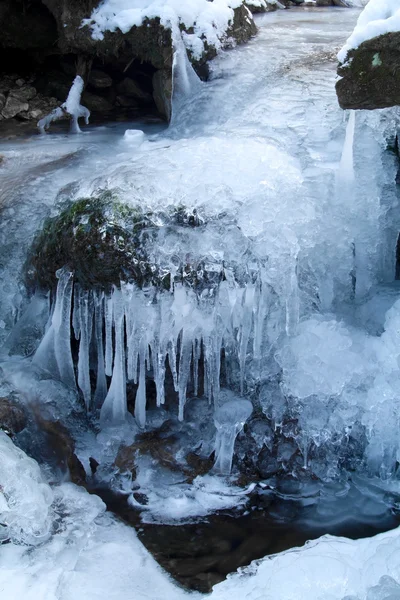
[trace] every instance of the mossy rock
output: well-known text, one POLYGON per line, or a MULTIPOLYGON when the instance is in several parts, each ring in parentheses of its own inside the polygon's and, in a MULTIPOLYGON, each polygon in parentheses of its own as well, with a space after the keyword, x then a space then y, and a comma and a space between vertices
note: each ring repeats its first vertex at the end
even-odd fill
POLYGON ((340 106, 344 109, 365 109, 370 110, 396 106, 400 105, 400 32, 392 32, 368 40, 360 44, 358 48, 349 52, 345 63, 338 66, 338 74, 340 78, 336 84, 336 90, 340 106))
MULTIPOLYGON (((109 291, 113 285, 119 286, 121 282, 133 282, 140 287, 154 285, 160 289, 171 289, 171 273, 168 265, 161 265, 154 259, 152 250, 157 247, 157 237, 161 227, 170 228, 174 233, 185 228, 200 228, 205 224, 195 210, 189 210, 184 206, 172 207, 161 213, 154 214, 144 210, 138 205, 128 205, 121 202, 112 191, 101 192, 98 197, 83 198, 67 205, 58 216, 48 219, 34 241, 26 266, 26 277, 28 289, 54 290, 57 284, 56 272, 64 266, 74 272, 74 280, 84 289, 92 289, 96 288, 109 291)), ((180 281, 189 287, 197 288, 201 285, 212 285, 219 282, 223 275, 217 272, 208 273, 201 260, 191 264, 182 263, 178 268, 174 267, 174 282, 180 281)))
POLYGON ((75 280, 85 289, 97 288, 108 289, 114 284, 119 285, 121 281, 134 281, 140 285, 151 278, 153 274, 144 249, 146 242, 153 234, 155 229, 149 213, 145 213, 139 206, 129 206, 120 202, 112 192, 104 192, 99 197, 83 198, 66 207, 59 215, 46 221, 43 228, 34 241, 27 266, 28 287, 32 288, 53 289, 57 284, 56 271, 65 266, 73 271, 75 280))

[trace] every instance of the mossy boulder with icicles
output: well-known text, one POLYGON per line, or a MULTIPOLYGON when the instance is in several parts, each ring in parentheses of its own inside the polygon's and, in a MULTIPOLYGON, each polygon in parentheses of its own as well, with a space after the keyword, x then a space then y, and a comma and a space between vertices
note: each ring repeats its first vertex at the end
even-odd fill
MULTIPOLYGON (((156 257, 157 239, 162 227, 167 234, 178 235, 185 229, 202 227, 204 223, 195 210, 191 211, 184 206, 179 206, 156 213, 144 210, 139 204, 129 205, 121 202, 112 191, 104 191, 97 197, 83 198, 65 206, 59 215, 48 219, 34 240, 26 266, 26 281, 29 289, 54 290, 57 284, 56 272, 64 266, 74 272, 74 280, 84 289, 100 289, 109 291, 113 285, 119 286, 121 282, 134 282, 140 287, 151 284, 161 289, 171 289, 171 269, 156 257)), ((191 287, 197 287, 201 281, 209 283, 222 280, 222 267, 209 273, 201 259, 180 261, 179 256, 173 263, 174 281, 180 281, 191 287)))
POLYGON ((58 216, 48 219, 34 241, 28 261, 27 278, 30 287, 38 287, 44 289, 53 289, 57 284, 56 271, 65 266, 73 271, 75 280, 86 290, 97 286, 108 290, 114 284, 118 285, 121 280, 133 280, 140 284, 153 275, 144 249, 146 239, 151 237, 154 227, 149 213, 145 213, 139 205, 131 206, 121 203, 113 192, 104 192, 97 197, 80 199, 64 208, 58 216))

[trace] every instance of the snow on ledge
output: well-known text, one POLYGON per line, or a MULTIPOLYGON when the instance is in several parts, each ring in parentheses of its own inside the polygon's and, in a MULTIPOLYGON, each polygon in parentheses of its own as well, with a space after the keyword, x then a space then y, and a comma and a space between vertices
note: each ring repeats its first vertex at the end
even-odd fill
POLYGON ((194 33, 184 35, 185 46, 193 53, 195 59, 200 58, 204 50, 203 38, 218 50, 221 46, 221 41, 234 17, 234 9, 242 5, 243 0, 194 0, 104 0, 100 6, 94 9, 90 18, 83 21, 81 25, 90 25, 93 39, 103 40, 105 31, 115 32, 118 28, 125 34, 134 26, 140 26, 145 19, 160 18, 161 23, 164 27, 177 29, 178 25, 183 25, 185 29, 193 28, 194 33))
POLYGON ((362 43, 373 38, 387 33, 400 31, 400 4, 399 0, 370 0, 359 17, 356 27, 344 46, 338 54, 338 59, 340 63, 344 63, 350 50, 355 49, 362 43))

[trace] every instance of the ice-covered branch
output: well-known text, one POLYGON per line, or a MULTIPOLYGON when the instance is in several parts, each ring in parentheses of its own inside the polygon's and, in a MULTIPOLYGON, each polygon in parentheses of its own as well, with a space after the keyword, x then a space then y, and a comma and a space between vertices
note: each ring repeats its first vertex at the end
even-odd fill
POLYGON ((83 79, 78 75, 74 80, 66 100, 61 106, 55 109, 50 113, 39 121, 37 125, 41 132, 44 133, 49 127, 52 122, 62 119, 69 119, 71 123, 70 129, 71 133, 79 133, 80 130, 78 121, 81 117, 85 119, 85 124, 89 123, 90 112, 87 108, 80 104, 84 85, 83 79))

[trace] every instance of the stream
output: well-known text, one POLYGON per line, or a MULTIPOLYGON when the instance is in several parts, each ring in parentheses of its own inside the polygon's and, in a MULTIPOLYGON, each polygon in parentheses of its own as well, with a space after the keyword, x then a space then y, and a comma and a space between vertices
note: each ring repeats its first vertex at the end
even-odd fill
MULTIPOLYGON (((0 544, 0 596, 12 600, 178 599, 202 594, 185 591, 160 569, 153 557, 185 588, 208 592, 215 583, 211 598, 265 598, 250 586, 235 597, 228 574, 258 558, 284 551, 328 533, 359 540, 399 525, 400 397, 399 359, 400 289, 396 276, 396 247, 399 230, 395 109, 348 114, 339 109, 335 93, 336 55, 353 29, 359 9, 295 8, 257 16, 258 36, 245 45, 222 53, 212 62, 210 82, 200 82, 187 66, 178 64, 171 126, 156 122, 112 123, 84 127, 77 136, 57 128, 49 134, 0 141, 0 397, 14 395, 68 424, 76 443, 76 452, 91 479, 90 494, 31 460, 5 437, 0 437, 0 452, 7 487, 16 495, 11 543, 0 544), (81 333, 77 385, 66 386, 62 374, 79 344, 70 346, 70 323, 93 330, 92 320, 83 322, 82 302, 97 302, 75 285, 73 308, 69 308, 64 273, 58 274, 57 302, 41 292, 30 298, 23 280, 30 248, 45 219, 59 214, 68 201, 97 195, 111 189, 125 205, 138 206, 159 218, 183 206, 200 220, 201 228, 161 228, 151 258, 162 269, 175 273, 179 264, 201 264, 205 282, 200 292, 177 285, 167 292, 123 287, 104 294, 99 319, 107 328, 107 306, 112 307, 116 340, 105 341, 105 353, 115 358, 103 374, 81 333), (136 480, 116 473, 113 466, 120 445, 144 444, 151 434, 169 442, 167 448, 137 458, 136 480), (187 477, 187 455, 194 450, 204 462, 215 452, 215 470, 187 477), (100 404, 92 405, 91 364, 108 387, 100 404), (68 340, 62 341, 58 321, 60 305, 68 340), (118 317, 127 324, 118 341, 118 317), (156 370, 154 355, 168 369, 156 370), (227 417, 212 406, 231 408, 227 417), (95 476, 90 469, 93 459, 100 465, 95 476), (217 286, 210 275, 223 271, 217 286)), ((361 593, 378 581, 367 579, 363 589, 329 582, 330 599, 361 593)), ((296 600, 324 598, 322 578, 313 591, 299 585, 296 600)), ((16 443, 40 462, 41 450, 21 434, 16 443)))

